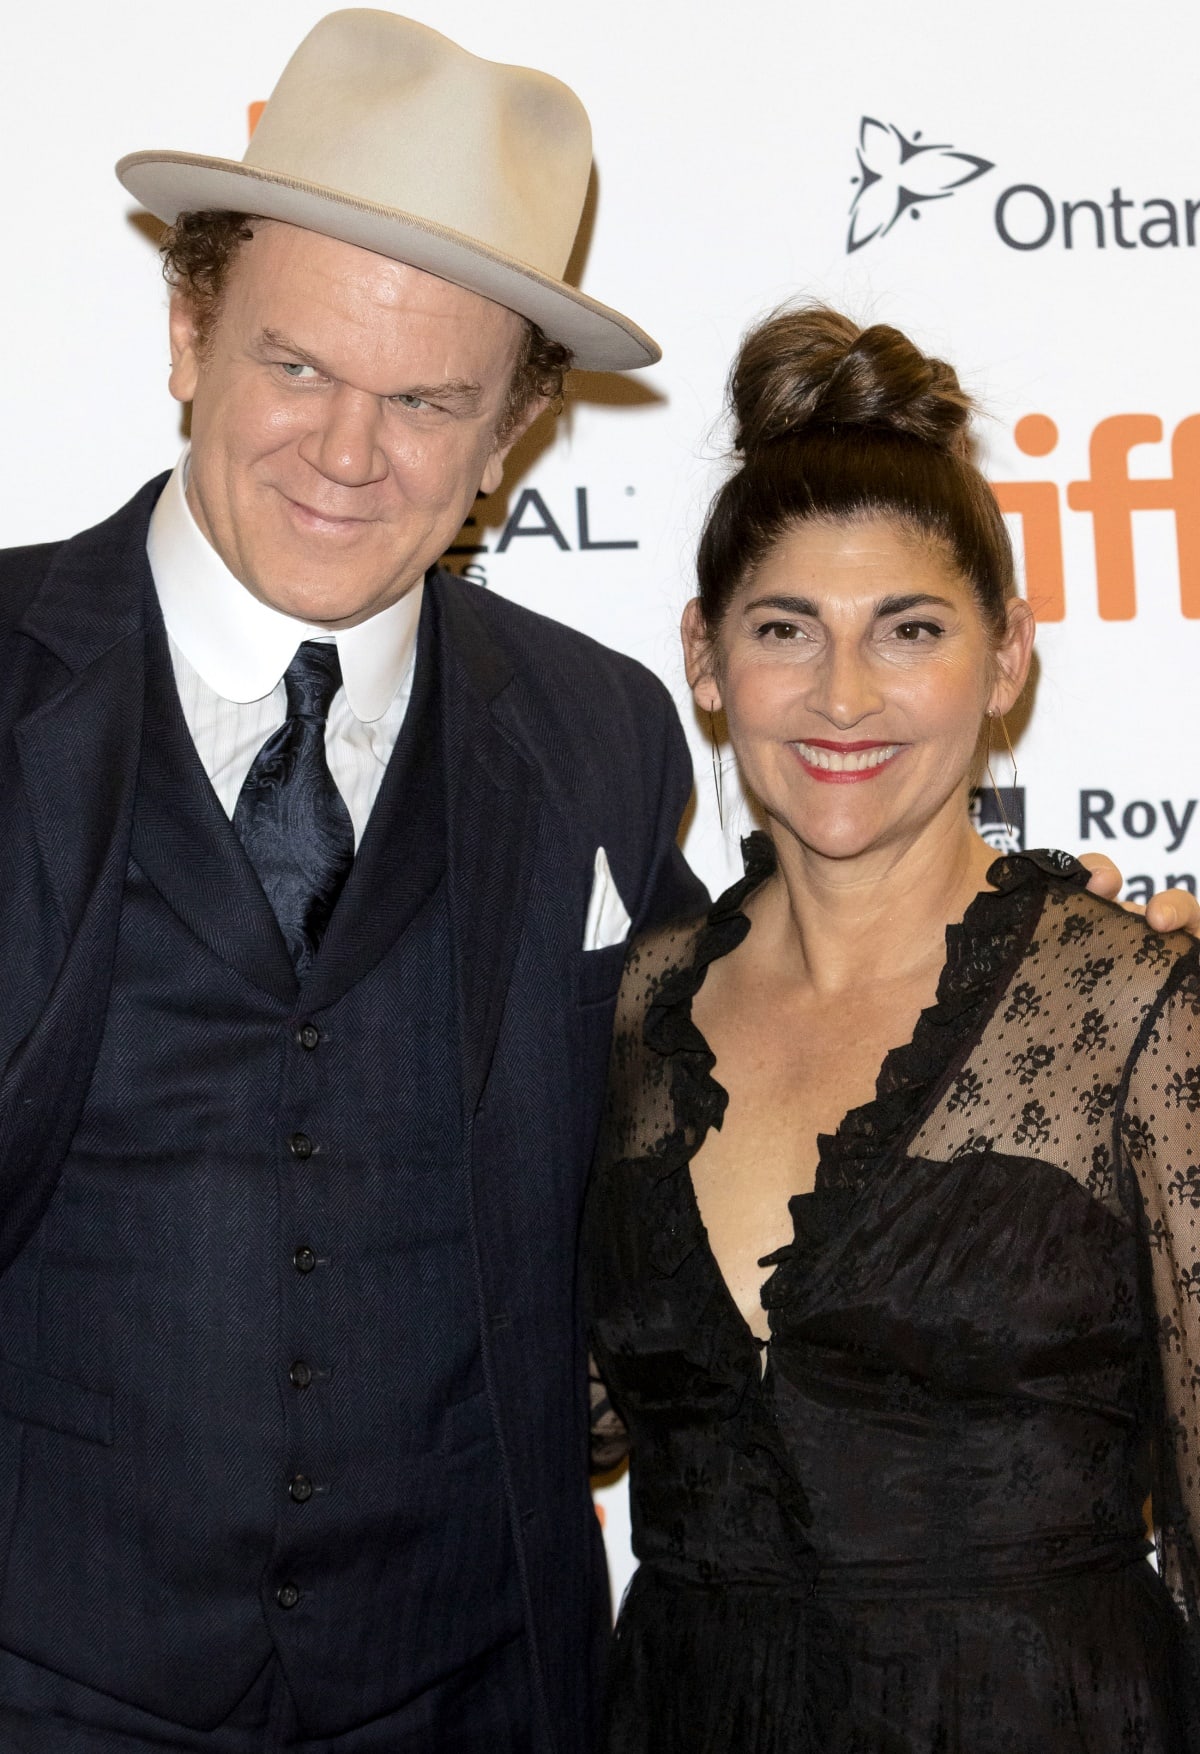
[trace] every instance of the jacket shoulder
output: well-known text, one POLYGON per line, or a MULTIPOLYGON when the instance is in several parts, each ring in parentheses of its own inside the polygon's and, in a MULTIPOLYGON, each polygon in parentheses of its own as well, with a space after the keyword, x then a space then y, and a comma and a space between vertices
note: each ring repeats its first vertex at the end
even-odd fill
POLYGON ((474 618, 500 648, 521 680, 550 695, 560 693, 565 700, 577 699, 581 683, 646 697, 651 695, 669 698, 661 681, 646 666, 574 628, 443 570, 436 575, 438 589, 453 596, 460 609, 474 618))
POLYGON ((100 578, 105 584, 140 558, 144 566, 146 537, 151 511, 168 477, 165 473, 144 484, 124 506, 100 522, 62 540, 0 550, 0 636, 18 627, 45 584, 53 592, 68 581, 71 589, 100 578))

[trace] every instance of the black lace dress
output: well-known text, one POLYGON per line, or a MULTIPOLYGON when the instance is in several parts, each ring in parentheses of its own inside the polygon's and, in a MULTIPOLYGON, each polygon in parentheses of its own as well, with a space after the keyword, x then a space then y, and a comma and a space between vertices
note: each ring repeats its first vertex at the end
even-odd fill
POLYGON ((769 841, 749 841, 747 875, 701 921, 653 934, 631 951, 619 1007, 605 1135, 587 1206, 584 1259, 595 1355, 632 1440, 631 1491, 637 1570, 619 1617, 610 1691, 609 1754, 1180 1754, 1200 1749, 1196 1672, 1200 1490, 1200 974, 1191 940, 1163 937, 1081 890, 1086 874, 1062 854, 1000 859, 960 927, 951 928, 937 1001, 880 1071, 876 1097, 822 1139, 815 1191, 791 1200, 794 1240, 769 1258, 767 1363, 720 1277, 700 1219, 687 1165, 727 1102, 690 1006, 710 964, 746 936, 743 898, 773 867, 769 841), (1158 1571, 1147 1558, 1146 1500, 1153 1499, 1158 1571))

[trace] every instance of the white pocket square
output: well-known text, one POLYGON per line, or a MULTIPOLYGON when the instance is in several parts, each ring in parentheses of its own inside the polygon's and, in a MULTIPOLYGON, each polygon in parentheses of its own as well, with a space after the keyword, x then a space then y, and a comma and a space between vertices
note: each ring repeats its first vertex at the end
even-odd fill
POLYGON ((622 943, 628 935, 632 923, 613 878, 604 847, 599 847, 595 855, 593 884, 586 917, 583 949, 587 951, 602 949, 622 943))

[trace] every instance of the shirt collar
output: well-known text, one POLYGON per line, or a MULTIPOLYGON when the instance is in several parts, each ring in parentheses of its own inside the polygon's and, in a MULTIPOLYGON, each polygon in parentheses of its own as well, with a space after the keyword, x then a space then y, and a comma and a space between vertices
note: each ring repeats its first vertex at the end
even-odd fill
MULTIPOLYGON (((200 529, 186 501, 185 488, 189 451, 185 449, 155 506, 148 530, 147 554, 168 635, 211 689, 227 700, 243 703, 263 698, 277 686, 302 640, 330 637, 329 630, 302 622, 261 602, 231 573, 200 529)), ((355 627, 335 632, 347 700, 356 718, 367 724, 379 719, 393 700, 412 664, 424 587, 421 581, 403 597, 355 627)))

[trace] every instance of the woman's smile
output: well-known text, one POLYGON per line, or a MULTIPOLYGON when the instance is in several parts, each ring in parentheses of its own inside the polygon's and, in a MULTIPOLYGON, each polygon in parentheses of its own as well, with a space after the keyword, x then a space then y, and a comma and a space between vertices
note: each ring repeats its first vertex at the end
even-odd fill
POLYGON ((879 776, 903 750, 903 744, 866 741, 840 743, 826 740, 802 740, 791 744, 805 772, 820 783, 843 784, 869 780, 879 776))

